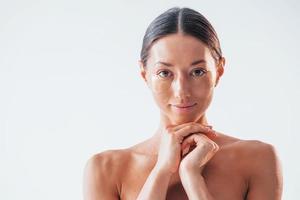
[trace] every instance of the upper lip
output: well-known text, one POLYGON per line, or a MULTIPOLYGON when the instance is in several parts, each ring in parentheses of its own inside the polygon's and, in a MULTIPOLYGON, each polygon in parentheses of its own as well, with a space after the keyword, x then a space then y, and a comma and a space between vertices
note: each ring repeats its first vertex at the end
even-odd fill
POLYGON ((182 104, 173 104, 173 106, 180 108, 185 108, 190 107, 195 105, 197 103, 186 103, 182 104))

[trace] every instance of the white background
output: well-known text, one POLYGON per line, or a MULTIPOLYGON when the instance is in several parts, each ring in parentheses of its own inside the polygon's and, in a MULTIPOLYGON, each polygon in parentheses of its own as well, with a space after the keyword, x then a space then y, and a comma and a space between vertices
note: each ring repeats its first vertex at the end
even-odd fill
POLYGON ((217 31, 221 41, 222 49, 227 60, 225 72, 216 90, 214 99, 208 111, 208 119, 215 129, 229 135, 244 139, 255 139, 274 144, 282 162, 284 178, 284 199, 293 200, 299 196, 299 140, 300 128, 296 126, 299 119, 299 80, 296 79, 300 72, 299 52, 300 20, 299 14, 300 6, 296 0, 250 1, 112 1, 91 1, 51 0, 45 1, 29 0, 25 1, 17 0, 0 0, 0 200, 27 200, 82 199, 82 175, 85 163, 90 156, 107 149, 125 148, 152 136, 158 125, 158 110, 146 86, 139 75, 138 61, 144 33, 150 22, 162 12, 173 6, 190 7, 204 14, 210 21, 217 31))

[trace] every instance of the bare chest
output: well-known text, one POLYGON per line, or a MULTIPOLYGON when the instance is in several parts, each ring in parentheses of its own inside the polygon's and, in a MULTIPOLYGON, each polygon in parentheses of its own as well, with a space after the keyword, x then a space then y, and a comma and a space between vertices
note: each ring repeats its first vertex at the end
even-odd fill
MULTIPOLYGON (((208 189, 215 199, 224 200, 240 200, 245 199, 245 194, 247 189, 247 185, 241 167, 238 162, 233 163, 230 157, 227 160, 216 158, 208 162, 203 172, 203 175, 205 178, 208 189)), ((134 164, 127 168, 126 173, 123 178, 120 197, 121 200, 135 200, 144 184, 153 167, 155 162, 151 161, 145 162, 145 160, 139 160, 134 164)), ((174 174, 171 179, 167 191, 167 200, 188 200, 188 198, 178 175, 179 174, 174 174)))

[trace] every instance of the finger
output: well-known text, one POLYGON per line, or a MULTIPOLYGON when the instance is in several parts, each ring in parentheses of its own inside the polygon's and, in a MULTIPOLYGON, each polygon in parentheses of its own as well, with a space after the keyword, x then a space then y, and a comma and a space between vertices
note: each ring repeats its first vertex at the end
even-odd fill
POLYGON ((185 149, 186 147, 191 145, 192 144, 198 144, 199 140, 204 140, 208 139, 205 135, 201 134, 193 134, 185 138, 181 145, 182 149, 185 149))
POLYGON ((189 122, 187 123, 186 123, 178 125, 172 126, 173 131, 177 131, 181 129, 186 126, 191 125, 196 122, 189 122))
POLYGON ((177 131, 174 132, 175 136, 176 135, 180 142, 183 141, 184 138, 192 134, 197 133, 201 133, 206 135, 211 138, 215 137, 216 136, 215 131, 207 127, 205 127, 202 125, 193 123, 193 124, 186 125, 182 128, 177 131))
POLYGON ((185 127, 186 126, 193 125, 197 125, 201 126, 205 129, 206 128, 212 129, 212 126, 210 125, 204 125, 199 123, 193 122, 190 122, 182 124, 175 126, 168 126, 171 127, 173 131, 177 131, 185 127))
MULTIPOLYGON (((185 155, 188 151, 189 153, 190 147, 192 147, 194 144, 195 148, 199 147, 200 142, 201 143, 206 144, 205 146, 209 147, 209 149, 211 149, 215 152, 217 152, 219 150, 219 146, 213 141, 209 139, 209 138, 202 134, 194 134, 192 135, 187 137, 183 142, 181 146, 182 152, 183 152, 182 155, 185 155)), ((193 151, 193 148, 192 149, 193 151)))

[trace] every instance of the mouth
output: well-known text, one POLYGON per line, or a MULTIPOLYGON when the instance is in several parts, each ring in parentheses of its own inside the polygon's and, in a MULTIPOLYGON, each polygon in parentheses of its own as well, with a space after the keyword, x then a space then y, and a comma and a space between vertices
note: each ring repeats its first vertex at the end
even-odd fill
POLYGON ((176 104, 172 105, 172 106, 176 112, 182 113, 189 112, 198 104, 196 103, 189 103, 187 104, 176 104))
POLYGON ((171 105, 178 108, 188 108, 193 106, 197 104, 195 103, 188 103, 186 104, 177 104, 171 105))

